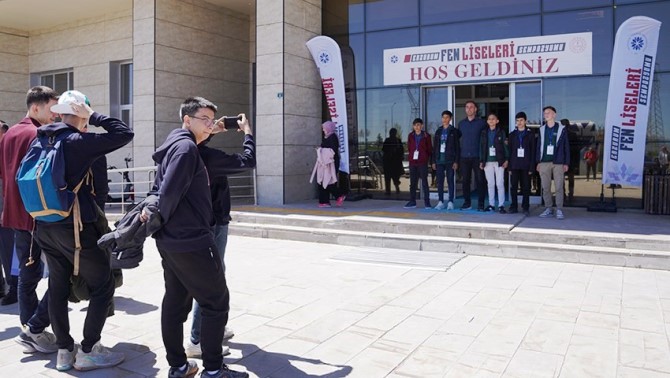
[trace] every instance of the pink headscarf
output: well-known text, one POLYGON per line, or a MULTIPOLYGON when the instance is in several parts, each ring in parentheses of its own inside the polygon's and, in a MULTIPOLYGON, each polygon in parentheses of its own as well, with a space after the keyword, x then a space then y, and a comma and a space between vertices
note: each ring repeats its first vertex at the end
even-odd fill
POLYGON ((322 124, 322 128, 324 129, 325 137, 327 137, 335 132, 336 128, 336 124, 334 122, 330 121, 327 121, 322 124))

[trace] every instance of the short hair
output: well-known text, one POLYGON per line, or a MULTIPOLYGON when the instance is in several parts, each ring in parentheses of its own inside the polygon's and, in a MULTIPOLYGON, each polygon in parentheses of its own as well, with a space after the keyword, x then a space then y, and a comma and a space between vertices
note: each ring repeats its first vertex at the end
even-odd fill
POLYGON ((521 118, 525 120, 527 120, 527 116, 525 112, 521 111, 523 112, 518 112, 515 117, 515 119, 517 119, 521 118))
POLYGON ((472 103, 477 110, 478 108, 478 104, 473 100, 467 100, 465 103, 466 106, 468 103, 472 103))
POLYGON ((546 106, 543 108, 543 112, 548 109, 552 110, 555 113, 557 113, 556 108, 552 106, 546 106))
POLYGON ((8 124, 5 121, 1 120, 0 121, 0 129, 2 132, 3 133, 7 132, 9 128, 8 124))
POLYGON ((58 100, 59 96, 57 92, 50 88, 46 86, 34 86, 28 90, 26 97, 26 104, 28 109, 34 104, 40 105, 49 103, 52 100, 58 100))
POLYGON ((494 116, 498 119, 500 119, 497 113, 493 111, 490 111, 489 113, 488 111, 487 118, 492 115, 493 116, 494 116))
POLYGON ((186 115, 193 117, 197 113, 199 109, 206 108, 212 110, 215 114, 217 111, 217 106, 210 101, 202 97, 189 97, 181 104, 179 114, 182 121, 186 115))
POLYGON ((421 118, 415 118, 412 123, 413 125, 418 123, 423 125, 424 122, 423 121, 421 118))
POLYGON ((451 118, 453 118, 453 115, 451 111, 447 110, 446 110, 441 113, 441 116, 447 115, 451 118))

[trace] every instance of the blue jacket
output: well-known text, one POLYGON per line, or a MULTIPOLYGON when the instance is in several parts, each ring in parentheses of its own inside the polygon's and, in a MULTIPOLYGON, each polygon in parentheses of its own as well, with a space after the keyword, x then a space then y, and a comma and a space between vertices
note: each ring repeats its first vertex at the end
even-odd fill
MULTIPOLYGON (((447 134, 447 139, 445 153, 446 164, 455 163, 460 163, 460 154, 461 156, 460 145, 461 131, 450 125, 446 130, 447 134)), ((440 154, 441 137, 445 131, 444 127, 439 127, 435 133, 433 147, 433 162, 437 164, 440 154)))
POLYGON ((460 143, 461 151, 461 159, 468 158, 480 159, 480 140, 481 132, 487 128, 486 122, 482 119, 476 116, 471 122, 467 117, 458 123, 458 129, 461 131, 462 135, 460 143))
MULTIPOLYGON (((498 125, 495 130, 495 135, 493 145, 496 149, 496 160, 501 167, 509 158, 509 152, 506 134, 503 128, 498 125)), ((486 163, 488 159, 489 149, 488 136, 489 128, 487 127, 481 131, 480 138, 480 163, 486 163)))
POLYGON ((509 168, 511 170, 525 170, 530 172, 534 172, 536 167, 536 135, 534 131, 528 128, 525 128, 525 134, 520 143, 519 138, 520 133, 518 129, 513 131, 508 137, 510 151, 509 168), (517 157, 517 151, 520 147, 524 148, 524 157, 522 158, 517 157))
MULTIPOLYGON (((567 130, 564 126, 557 122, 556 122, 554 127, 558 127, 558 138, 556 146, 554 146, 553 164, 570 165, 570 149, 567 130)), ((539 130, 539 136, 536 147, 536 162, 539 163, 542 159, 544 151, 544 137, 546 123, 543 123, 539 130)))

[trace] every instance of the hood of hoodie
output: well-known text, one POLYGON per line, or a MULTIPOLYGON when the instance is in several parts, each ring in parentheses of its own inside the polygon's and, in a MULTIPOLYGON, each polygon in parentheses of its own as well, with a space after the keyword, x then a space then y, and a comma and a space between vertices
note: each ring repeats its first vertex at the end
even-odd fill
POLYGON ((168 151, 171 145, 178 141, 185 139, 191 139, 195 144, 195 138, 193 134, 188 130, 179 128, 181 129, 176 129, 171 132, 170 133, 163 144, 156 150, 152 156, 153 160, 157 163, 161 163, 168 151))
POLYGON ((51 136, 61 131, 65 130, 69 130, 75 132, 79 132, 79 130, 74 127, 62 122, 58 122, 56 123, 50 124, 38 127, 37 130, 37 136, 51 136))

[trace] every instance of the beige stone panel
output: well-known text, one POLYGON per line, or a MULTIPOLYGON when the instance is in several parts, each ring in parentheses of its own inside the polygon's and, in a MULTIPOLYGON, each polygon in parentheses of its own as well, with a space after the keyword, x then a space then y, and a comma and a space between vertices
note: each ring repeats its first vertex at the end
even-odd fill
POLYGON ((109 114, 109 84, 87 85, 87 83, 75 80, 75 89, 83 93, 90 99, 91 105, 94 110, 98 111, 103 114, 109 114))
POLYGON ((172 0, 162 0, 157 2, 156 7, 156 19, 166 20, 187 25, 197 22, 194 12, 194 8, 192 4, 184 1, 172 0))
POLYGON ((147 18, 153 18, 155 10, 156 5, 155 4, 155 0, 133 0, 133 10, 132 14, 134 19, 137 20, 147 18))
POLYGON ((227 103, 243 105, 248 105, 249 103, 250 85, 246 83, 220 82, 221 87, 220 88, 223 93, 222 101, 227 103))
POLYGON ((279 114, 274 115, 257 115, 255 129, 255 134, 257 145, 283 145, 284 136, 283 124, 284 125, 283 115, 279 114))
POLYGON ((316 157, 316 152, 313 146, 304 146, 286 145, 284 148, 284 169, 285 175, 302 175, 307 176, 307 180, 312 171, 316 157))
POLYGON ((322 11, 320 3, 317 5, 311 4, 305 6, 305 23, 304 27, 307 31, 312 32, 318 35, 322 33, 322 11))
POLYGON ((179 109, 181 104, 185 98, 182 99, 174 97, 164 97, 162 92, 157 92, 159 96, 155 104, 156 112, 156 122, 180 122, 179 115, 179 109))
POLYGON ((321 9, 322 5, 322 0, 304 0, 305 2, 313 5, 321 9))
POLYGON ((257 175, 257 189, 258 205, 262 206, 269 205, 280 205, 284 203, 283 196, 284 191, 283 184, 283 176, 265 176, 257 175))
POLYGON ((257 26, 257 54, 262 55, 283 52, 284 33, 283 32, 283 24, 279 23, 274 24, 257 26))
POLYGON ((51 52, 45 53, 30 55, 29 59, 29 68, 30 72, 40 72, 57 69, 56 68, 55 54, 51 52))
POLYGON ((19 55, 28 55, 29 51, 29 39, 26 37, 0 33, 0 51, 7 52, 19 55))
POLYGON ((306 148, 306 149, 318 147, 321 142, 321 126, 322 122, 320 117, 313 117, 294 115, 285 115, 284 120, 285 145, 300 146, 306 148))
MULTIPOLYGON (((279 84, 283 83, 284 73, 284 62, 282 58, 282 54, 274 54, 270 55, 264 55, 258 56, 257 67, 263 67, 263 69, 257 69, 257 82, 265 84, 279 84)), ((295 68, 287 66, 286 70, 295 70, 295 68)))
POLYGON ((0 90, 10 92, 21 92, 26 91, 29 79, 28 75, 24 74, 11 73, 5 72, 0 72, 0 90))
POLYGON ((231 81, 239 83, 244 83, 246 84, 250 83, 251 69, 252 67, 250 63, 246 61, 242 62, 235 60, 225 60, 224 64, 225 66, 223 79, 227 81, 231 81))
POLYGON ((316 117, 321 114, 321 103, 322 105, 321 91, 316 89, 309 88, 286 84, 284 85, 285 91, 285 104, 284 108, 286 114, 300 115, 304 115, 316 117))
POLYGON ((132 22, 131 27, 131 34, 129 37, 133 39, 133 44, 150 44, 154 42, 154 40, 158 41, 159 37, 160 25, 161 21, 148 18, 146 19, 136 20, 132 22))
POLYGON ((162 46, 166 46, 184 50, 190 50, 194 41, 194 29, 188 27, 180 24, 178 24, 163 20, 156 20, 156 33, 155 37, 156 43, 162 46))
POLYGON ((160 45, 156 45, 156 52, 155 67, 157 71, 163 71, 175 73, 186 73, 193 68, 193 63, 195 62, 194 57, 190 52, 160 45))
POLYGON ((27 56, 12 54, 10 53, 0 52, 0 72, 5 72, 23 74, 28 74, 28 64, 29 60, 27 56))
POLYGON ((319 34, 321 30, 321 8, 302 0, 285 0, 285 10, 284 19, 286 23, 306 30, 314 33, 319 34))
MULTIPOLYGON (((11 128, 11 126, 17 123, 22 119, 23 119, 26 113, 25 111, 14 111, 6 110, 1 108, 3 106, 0 106, 0 110, 0 114, 2 114, 2 120, 6 121, 11 128)), ((0 93, 0 104, 2 104, 2 97, 0 93)), ((15 95, 19 96, 19 94, 15 95)))
MULTIPOLYGON (((284 171, 283 146, 279 145, 257 145, 257 172, 259 176, 264 175, 283 175, 284 171)), ((277 141, 281 143, 281 140, 277 141)))
POLYGON ((39 35, 34 35, 27 39, 29 44, 29 51, 31 55, 53 51, 57 50, 57 45, 55 45, 53 40, 51 36, 47 34, 41 34, 39 35))
POLYGON ((156 122, 155 125, 156 129, 155 130, 155 138, 156 148, 157 148, 164 143, 167 137, 172 130, 176 129, 181 127, 181 123, 169 122, 156 122))
POLYGON ((133 69, 133 91, 134 95, 150 95, 154 93, 154 70, 137 70, 133 69))
POLYGON ((135 147, 139 147, 141 146, 148 147, 154 147, 155 140, 154 135, 154 131, 155 121, 137 121, 133 123, 133 130, 135 134, 133 141, 135 147))
POLYGON ((85 66, 75 67, 74 71, 75 79, 76 84, 92 85, 99 84, 104 84, 109 83, 109 63, 102 63, 100 64, 91 65, 85 66))
MULTIPOLYGON (((103 24, 105 41, 121 39, 133 39, 133 37, 137 38, 136 32, 138 27, 146 22, 145 20, 141 20, 133 21, 132 16, 127 16, 127 17, 105 20, 103 24)), ((152 26, 152 33, 153 31, 153 22, 151 22, 152 26)), ((151 40, 153 40, 152 36, 151 40)))
POLYGON ((107 39, 104 26, 104 21, 103 23, 89 24, 80 26, 73 34, 70 34, 70 39, 74 35, 76 41, 76 45, 81 47, 95 44, 99 44, 107 39))
POLYGON ((135 45, 133 48, 133 65, 135 70, 152 69, 154 68, 154 46, 151 44, 146 44, 144 45, 135 45))
POLYGON ((310 168, 310 173, 303 175, 290 175, 288 174, 284 176, 284 183, 286 194, 286 203, 300 202, 315 199, 317 198, 317 193, 316 184, 309 182, 311 172, 310 168))
POLYGON ((284 1, 270 0, 257 0, 256 5, 257 25, 260 26, 279 23, 283 22, 284 14, 283 5, 284 7, 284 1))
POLYGON ((257 86, 257 115, 283 114, 284 111, 283 107, 284 99, 283 86, 279 84, 261 85, 260 82, 257 86))
POLYGON ((133 99, 134 103, 133 106, 133 118, 134 122, 141 121, 153 121, 155 117, 154 116, 154 97, 150 95, 144 95, 142 96, 134 96, 133 99))
POLYGON ((299 28, 289 24, 285 24, 284 28, 285 36, 284 34, 285 51, 286 53, 310 59, 311 55, 305 43, 318 34, 316 33, 299 28))
POLYGON ((106 62, 107 61, 128 60, 133 58, 133 43, 132 39, 123 39, 121 40, 115 40, 106 42, 102 44, 103 48, 103 53, 99 58, 98 56, 98 61, 106 62))
POLYGON ((309 58, 300 57, 290 54, 284 54, 285 65, 284 80, 285 81, 298 86, 311 88, 320 90, 322 86, 319 74, 316 65, 310 56, 309 58))
POLYGON ((250 38, 249 32, 251 24, 249 18, 246 16, 242 17, 233 17, 226 19, 225 23, 220 29, 221 34, 227 37, 237 40, 248 42, 250 38))
MULTIPOLYGON (((25 115, 26 111, 26 100, 27 84, 25 89, 19 92, 0 91, 0 110, 5 111, 9 111, 20 112, 25 115)), ((10 122, 7 118, 5 121, 10 122)), ((18 122, 19 118, 15 121, 18 122)))

